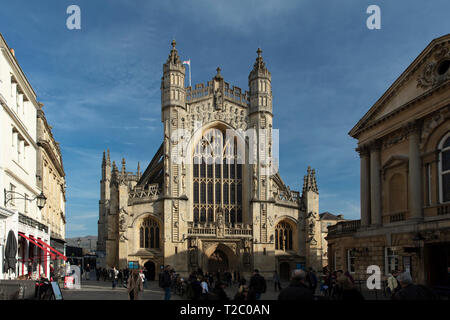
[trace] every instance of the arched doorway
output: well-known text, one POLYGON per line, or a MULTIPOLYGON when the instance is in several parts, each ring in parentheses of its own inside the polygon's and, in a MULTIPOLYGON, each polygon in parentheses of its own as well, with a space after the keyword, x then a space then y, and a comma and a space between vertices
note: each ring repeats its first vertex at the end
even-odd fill
POLYGON ((290 278, 290 266, 288 262, 282 262, 280 265, 280 278, 283 280, 289 280, 290 278))
POLYGON ((145 274, 146 278, 151 281, 155 280, 155 276, 156 270, 155 264, 153 261, 149 260, 144 264, 145 270, 146 268, 145 274))
POLYGON ((209 256, 208 261, 208 272, 213 273, 215 273, 219 271, 222 273, 228 270, 229 268, 229 264, 227 255, 221 250, 217 249, 209 256))

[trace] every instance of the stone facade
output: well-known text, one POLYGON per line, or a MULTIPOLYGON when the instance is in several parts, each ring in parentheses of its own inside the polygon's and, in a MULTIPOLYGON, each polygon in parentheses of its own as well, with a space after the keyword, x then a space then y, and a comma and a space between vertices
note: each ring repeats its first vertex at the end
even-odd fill
POLYGON ((121 268, 132 262, 151 270, 151 278, 164 265, 170 264, 183 275, 197 268, 213 271, 226 269, 247 274, 257 267, 263 274, 270 275, 276 270, 286 277, 293 268, 309 266, 321 270, 321 228, 319 220, 319 196, 314 170, 308 168, 301 194, 285 185, 279 174, 270 170, 277 164, 272 152, 272 102, 271 75, 266 67, 259 48, 255 64, 249 75, 249 92, 225 83, 219 67, 215 76, 205 84, 198 84, 193 87, 185 87, 185 70, 173 41, 172 49, 164 66, 161 84, 161 120, 164 125, 163 142, 145 171, 127 172, 124 158, 120 170, 107 152, 103 157, 98 229, 98 251, 104 255, 103 265, 107 267, 115 266, 121 268), (248 129, 254 129, 255 137, 250 139, 241 133, 248 129), (237 134, 229 140, 224 138, 229 130, 237 134))
POLYGON ((332 226, 336 224, 345 220, 343 216, 344 215, 338 214, 340 215, 335 215, 329 212, 324 212, 320 214, 319 214, 321 229, 322 252, 322 267, 328 269, 328 245, 326 237, 327 237, 328 233, 328 227, 332 226))
POLYGON ((37 143, 38 147, 37 160, 37 184, 47 197, 46 204, 42 211, 42 222, 50 227, 51 233, 51 246, 55 248, 59 251, 64 254, 66 216, 65 213, 66 193, 65 173, 63 165, 62 156, 59 143, 55 141, 52 131, 52 127, 48 123, 43 110, 43 104, 39 102, 39 108, 37 111, 37 143))
POLYGON ((48 275, 49 267, 49 259, 45 252, 24 237, 34 237, 50 245, 50 228, 41 222, 42 212, 37 206, 35 199, 42 191, 37 178, 38 139, 37 130, 37 114, 39 107, 35 92, 20 66, 13 49, 9 47, 0 32, 0 173, 0 263, 3 261, 8 232, 12 229, 18 243, 18 248, 16 270, 11 270, 7 273, 0 272, 0 279, 13 279, 21 275, 29 273, 36 277, 43 273, 48 275))
POLYGON ((385 277, 393 268, 410 271, 415 281, 435 285, 448 282, 447 269, 450 265, 450 82, 450 35, 446 35, 431 42, 348 134, 358 140, 358 150, 361 161, 361 220, 342 222, 329 228, 327 239, 330 265, 335 269, 350 270, 358 278, 367 279, 366 270, 368 265, 379 265, 385 277))

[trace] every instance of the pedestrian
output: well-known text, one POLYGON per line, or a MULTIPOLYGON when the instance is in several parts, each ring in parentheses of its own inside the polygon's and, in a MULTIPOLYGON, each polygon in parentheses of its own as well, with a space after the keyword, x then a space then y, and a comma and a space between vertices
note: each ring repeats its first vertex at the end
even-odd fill
POLYGON ((165 294, 164 296, 164 300, 170 300, 171 296, 171 283, 172 285, 171 278, 171 269, 170 265, 167 265, 164 269, 164 271, 160 274, 159 281, 159 286, 164 289, 165 294))
POLYGON ((86 280, 90 280, 90 268, 89 264, 86 264, 85 271, 85 278, 86 280))
POLYGON ((148 288, 147 285, 147 281, 146 276, 144 270, 141 269, 140 274, 141 279, 143 284, 143 286, 146 290, 148 288))
POLYGON ((262 294, 266 292, 266 282, 263 276, 260 275, 258 269, 254 269, 253 276, 250 278, 249 289, 255 293, 256 300, 260 300, 262 294))
POLYGON ((360 301, 364 300, 364 298, 362 294, 356 289, 350 278, 345 275, 341 275, 341 277, 337 279, 339 288, 341 289, 339 298, 340 300, 349 301, 360 301))
POLYGON ((218 281, 214 289, 214 293, 217 300, 226 301, 230 300, 229 299, 224 289, 226 286, 227 285, 223 282, 222 281, 218 281))
POLYGON ((127 283, 127 289, 129 296, 130 300, 138 300, 139 298, 139 293, 144 290, 143 289, 143 284, 142 279, 139 274, 137 270, 133 270, 132 274, 129 277, 127 283))
POLYGON ((203 300, 207 300, 208 298, 209 289, 206 277, 204 277, 200 283, 202 291, 201 294, 201 299, 203 300))
POLYGON ((233 286, 232 285, 232 276, 231 272, 227 271, 225 274, 227 285, 229 287, 233 286))
POLYGON ((102 270, 98 267, 96 267, 96 280, 99 281, 100 281, 101 271, 102 270))
POLYGON ((274 291, 277 291, 277 288, 280 292, 282 289, 280 281, 280 278, 276 270, 275 270, 273 275, 274 291))
POLYGON ((119 272, 115 267, 113 267, 112 272, 112 288, 115 289, 117 285, 118 278, 119 272))
POLYGON ((282 290, 278 296, 278 300, 313 300, 313 295, 311 290, 306 282, 306 275, 305 271, 298 269, 293 271, 291 279, 289 286, 282 290))
MULTIPOLYGON (((235 301, 247 301, 252 300, 250 295, 248 286, 247 285, 243 285, 239 287, 239 289, 234 298, 235 301)), ((254 299, 254 296, 253 297, 254 299)))
POLYGON ((213 273, 208 273, 208 279, 209 285, 212 289, 214 286, 214 278, 212 274, 213 273))
POLYGON ((318 280, 317 282, 317 277, 313 269, 310 267, 308 271, 306 276, 306 280, 313 294, 314 295, 316 291, 318 280))
POLYGON ((397 279, 401 288, 394 296, 394 300, 433 300, 437 298, 434 292, 430 289, 425 286, 421 285, 417 285, 413 283, 412 278, 409 272, 404 272, 398 275, 397 279))
POLYGON ((238 282, 239 286, 246 285, 247 281, 244 277, 239 277, 239 284, 238 282))
POLYGON ((398 282, 396 278, 399 274, 398 270, 393 270, 392 273, 389 274, 387 281, 387 285, 386 290, 391 297, 393 297, 395 294, 400 288, 398 282))

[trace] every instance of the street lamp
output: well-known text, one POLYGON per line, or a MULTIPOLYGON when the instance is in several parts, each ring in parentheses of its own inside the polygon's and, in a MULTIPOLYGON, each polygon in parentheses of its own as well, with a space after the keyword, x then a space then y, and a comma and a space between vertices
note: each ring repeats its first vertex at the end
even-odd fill
POLYGON ((79 237, 77 240, 78 247, 80 247, 81 241, 81 240, 79 237))
POLYGON ((419 257, 421 257, 421 250, 423 242, 425 239, 421 234, 420 232, 417 232, 413 238, 414 239, 412 239, 416 248, 418 252, 419 257))
POLYGON ((28 199, 26 195, 23 195, 17 192, 13 191, 4 189, 4 206, 6 207, 9 201, 13 200, 14 199, 13 194, 19 195, 21 198, 18 199, 24 199, 25 201, 29 201, 31 202, 35 200, 36 200, 37 204, 37 206, 41 211, 44 206, 45 206, 47 198, 45 196, 42 191, 39 195, 31 199, 28 199), (9 198, 8 195, 12 195, 9 198))

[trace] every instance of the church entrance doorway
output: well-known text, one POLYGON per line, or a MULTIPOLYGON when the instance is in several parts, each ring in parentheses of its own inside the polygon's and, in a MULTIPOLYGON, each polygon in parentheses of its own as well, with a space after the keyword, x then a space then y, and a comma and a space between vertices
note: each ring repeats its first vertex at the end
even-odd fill
POLYGON ((208 272, 213 273, 215 273, 219 271, 222 273, 228 270, 229 268, 229 263, 227 255, 221 250, 217 249, 209 256, 208 261, 208 272))
POLYGON ((288 262, 282 262, 280 265, 280 279, 285 280, 289 280, 290 278, 290 266, 288 262))
POLYGON ((146 269, 145 273, 146 279, 151 281, 155 280, 155 273, 156 271, 155 264, 153 261, 149 260, 144 265, 145 269, 146 269))

